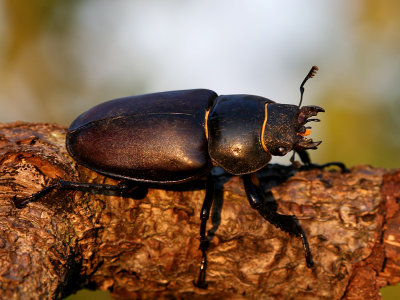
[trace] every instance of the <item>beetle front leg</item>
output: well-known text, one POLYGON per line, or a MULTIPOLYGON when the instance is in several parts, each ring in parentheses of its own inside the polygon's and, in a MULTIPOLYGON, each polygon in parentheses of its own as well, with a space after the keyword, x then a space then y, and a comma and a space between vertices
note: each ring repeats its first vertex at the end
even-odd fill
POLYGON ((207 252, 210 242, 208 237, 206 234, 206 225, 209 218, 212 203, 214 198, 215 188, 215 183, 211 175, 207 177, 206 188, 206 193, 204 201, 202 207, 200 215, 201 222, 200 229, 200 244, 199 248, 202 252, 202 258, 200 266, 200 272, 197 281, 193 281, 194 285, 199 288, 206 289, 208 285, 206 281, 207 257, 207 252))
MULTIPOLYGON (((308 241, 306 235, 301 226, 296 216, 288 215, 284 215, 277 213, 277 205, 275 201, 268 201, 264 193, 259 186, 259 183, 255 173, 244 175, 242 177, 246 194, 252 208, 256 209, 267 221, 284 231, 301 238, 304 250, 307 267, 312 268, 314 264, 308 241)), ((272 193, 268 195, 273 198, 272 193)))
POLYGON ((302 151, 297 151, 295 152, 299 155, 300 159, 304 165, 304 168, 309 169, 315 168, 319 169, 323 169, 327 167, 334 166, 336 166, 340 168, 342 173, 348 173, 349 171, 346 167, 344 163, 338 162, 331 162, 323 164, 318 164, 312 163, 309 155, 307 151, 305 150, 300 150, 302 151))

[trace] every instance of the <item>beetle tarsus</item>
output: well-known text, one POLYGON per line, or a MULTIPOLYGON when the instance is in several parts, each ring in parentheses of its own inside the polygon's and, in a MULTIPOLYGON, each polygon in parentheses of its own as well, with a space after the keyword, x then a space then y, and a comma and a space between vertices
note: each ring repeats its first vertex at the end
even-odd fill
POLYGON ((319 169, 323 169, 328 167, 335 166, 341 169, 341 173, 350 173, 350 170, 346 167, 344 163, 338 162, 328 162, 330 163, 321 164, 317 164, 311 163, 311 164, 307 166, 303 166, 307 169, 315 169, 313 168, 319 169))
POLYGON ((207 289, 208 285, 208 284, 205 279, 206 279, 207 258, 207 257, 205 252, 203 252, 203 255, 201 263, 199 276, 196 282, 194 279, 193 284, 197 287, 203 289, 207 289))
MULTIPOLYGON (((302 240, 304 250, 305 254, 306 263, 308 268, 312 268, 314 267, 314 263, 308 242, 306 235, 303 231, 299 223, 298 225, 301 230, 300 236, 302 240)), ((298 221, 296 217, 297 222, 298 224, 298 221)))
POLYGON ((55 189, 59 187, 59 184, 57 183, 46 187, 39 191, 27 197, 23 198, 19 198, 16 196, 14 196, 13 201, 16 208, 21 209, 25 207, 28 204, 36 201, 43 197, 55 189))

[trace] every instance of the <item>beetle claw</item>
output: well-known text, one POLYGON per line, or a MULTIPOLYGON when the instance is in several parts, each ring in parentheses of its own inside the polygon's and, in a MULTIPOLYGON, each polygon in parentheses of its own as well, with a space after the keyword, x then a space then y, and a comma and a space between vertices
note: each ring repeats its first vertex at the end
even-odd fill
POLYGON ((325 112, 325 110, 321 107, 313 105, 311 106, 304 106, 300 109, 300 113, 298 117, 298 122, 303 125, 304 124, 308 121, 309 121, 320 120, 318 119, 312 119, 308 120, 309 117, 315 116, 320 112, 325 112))
POLYGON ((299 139, 296 144, 295 148, 300 150, 315 149, 319 146, 322 141, 315 142, 311 139, 304 138, 306 130, 310 131, 311 127, 308 126, 306 127, 303 125, 309 122, 320 122, 320 119, 316 118, 309 118, 315 116, 320 112, 324 112, 325 111, 322 107, 314 105, 310 106, 305 106, 301 107, 300 112, 298 116, 298 122, 300 126, 298 130, 299 139))
POLYGON ((315 142, 311 139, 303 138, 297 143, 297 147, 301 150, 310 149, 317 149, 317 147, 323 142, 321 141, 317 141, 315 142))
POLYGON ((320 119, 314 118, 310 118, 312 119, 307 119, 305 123, 310 122, 320 122, 320 119))

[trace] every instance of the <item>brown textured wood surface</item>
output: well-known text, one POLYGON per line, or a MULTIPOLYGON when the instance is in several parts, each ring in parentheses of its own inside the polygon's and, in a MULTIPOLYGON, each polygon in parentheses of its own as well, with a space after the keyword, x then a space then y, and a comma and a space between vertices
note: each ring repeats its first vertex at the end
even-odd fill
POLYGON ((67 180, 115 184, 113 180, 76 165, 68 155, 64 145, 66 128, 57 125, 24 123, 0 124, 0 298, 5 299, 59 299, 83 287, 109 289, 115 299, 150 298, 243 299, 379 299, 379 287, 400 282, 399 231, 400 171, 360 166, 352 168, 349 174, 316 170, 298 172, 282 184, 272 189, 281 213, 297 215, 308 237, 316 265, 314 269, 306 268, 301 241, 271 225, 249 206, 239 178, 234 177, 224 184, 224 190, 216 204, 222 211, 215 209, 208 229, 218 227, 212 240, 209 253, 208 290, 194 288, 192 281, 197 275, 201 254, 199 250, 199 214, 205 190, 178 191, 151 189, 144 200, 68 191, 56 191, 23 209, 16 209, 12 200, 15 195, 26 196, 41 189, 58 177, 67 180))

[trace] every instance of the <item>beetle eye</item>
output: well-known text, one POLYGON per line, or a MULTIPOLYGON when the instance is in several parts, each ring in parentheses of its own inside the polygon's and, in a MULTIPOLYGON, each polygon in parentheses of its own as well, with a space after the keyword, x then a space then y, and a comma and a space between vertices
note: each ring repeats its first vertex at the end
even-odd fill
POLYGON ((279 153, 283 154, 286 153, 286 148, 284 147, 279 147, 278 149, 279 153))

